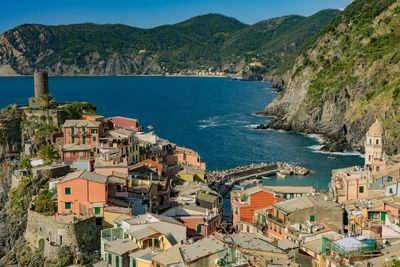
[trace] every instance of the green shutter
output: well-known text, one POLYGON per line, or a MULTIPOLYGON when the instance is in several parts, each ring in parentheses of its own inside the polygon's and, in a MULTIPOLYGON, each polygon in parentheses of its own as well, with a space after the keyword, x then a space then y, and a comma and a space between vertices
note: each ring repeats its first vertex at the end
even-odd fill
POLYGON ((116 262, 116 267, 119 267, 120 265, 120 261, 119 263, 120 260, 118 255, 115 256, 115 262, 116 260, 115 264, 116 262))
POLYGON ((132 266, 135 267, 136 267, 136 260, 134 257, 132 260, 132 266))
POLYGON ((385 222, 386 218, 386 213, 382 212, 381 215, 381 221, 384 222, 385 222))
POLYGON ((265 224, 266 222, 266 216, 263 215, 262 218, 262 223, 265 224))
POLYGON ((196 231, 197 229, 197 233, 202 233, 202 226, 203 225, 199 224, 198 223, 197 227, 196 231))
POLYGON ((93 141, 96 141, 96 136, 93 136, 93 141))
POLYGON ((276 213, 276 217, 279 218, 279 210, 277 210, 276 213))
POLYGON ((71 203, 69 202, 65 202, 65 209, 71 209, 71 203))
POLYGON ((85 126, 82 126, 82 132, 85 133, 85 126))
POLYGON ((86 144, 86 137, 84 136, 82 136, 82 144, 86 144))
POLYGON ((364 192, 364 188, 365 187, 361 186, 359 188, 359 193, 363 193, 364 192))
POLYGON ((100 207, 95 207, 95 214, 100 214, 100 207))
POLYGON ((112 254, 108 253, 108 264, 110 264, 111 266, 112 262, 112 254))
POLYGON ((65 187, 64 190, 65 195, 70 195, 71 193, 71 188, 69 187, 65 187))
POLYGON ((93 147, 93 152, 96 152, 96 147, 93 147))
POLYGON ((314 215, 310 215, 310 222, 314 222, 314 215))

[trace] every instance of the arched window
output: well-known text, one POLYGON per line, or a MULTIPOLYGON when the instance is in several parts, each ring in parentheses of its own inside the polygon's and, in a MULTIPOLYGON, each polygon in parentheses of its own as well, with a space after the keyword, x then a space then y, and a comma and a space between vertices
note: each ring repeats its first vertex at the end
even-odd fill
POLYGON ((379 142, 379 139, 376 139, 376 143, 378 146, 379 142))
POLYGON ((369 142, 371 145, 372 143, 372 139, 370 137, 369 142))

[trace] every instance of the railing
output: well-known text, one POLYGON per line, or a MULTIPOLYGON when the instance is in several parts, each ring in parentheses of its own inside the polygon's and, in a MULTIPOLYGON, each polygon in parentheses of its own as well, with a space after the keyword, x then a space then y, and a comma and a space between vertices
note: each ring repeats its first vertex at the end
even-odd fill
POLYGON ((268 218, 273 220, 279 223, 283 224, 285 222, 283 220, 277 217, 270 214, 268 214, 268 218))

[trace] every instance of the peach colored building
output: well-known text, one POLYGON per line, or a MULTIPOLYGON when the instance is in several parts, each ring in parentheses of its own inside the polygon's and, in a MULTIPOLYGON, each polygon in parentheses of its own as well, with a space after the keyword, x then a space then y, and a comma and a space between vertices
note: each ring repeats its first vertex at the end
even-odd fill
POLYGON ((89 113, 83 113, 81 116, 82 120, 89 120, 93 121, 104 122, 104 117, 100 115, 89 113))
POLYGON ((187 148, 177 146, 174 152, 166 157, 167 163, 170 167, 171 166, 178 164, 186 164, 191 165, 197 167, 202 170, 206 170, 206 165, 204 161, 202 161, 199 154, 192 150, 187 148))
POLYGON ((357 166, 348 168, 332 170, 332 177, 330 185, 330 189, 338 203, 342 203, 349 200, 361 199, 367 196, 367 185, 370 183, 370 179, 368 179, 367 172, 357 166))
POLYGON ((107 189, 108 177, 83 170, 85 171, 79 171, 67 174, 57 185, 58 203, 58 213, 73 213, 79 215, 93 215, 102 216, 106 204, 108 199, 108 191, 107 189))

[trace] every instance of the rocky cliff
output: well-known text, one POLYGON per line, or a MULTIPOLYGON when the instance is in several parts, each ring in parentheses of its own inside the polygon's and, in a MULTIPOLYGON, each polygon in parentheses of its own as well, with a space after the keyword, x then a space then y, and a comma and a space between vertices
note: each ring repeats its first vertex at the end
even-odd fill
POLYGON ((400 109, 400 83, 399 76, 400 46, 400 2, 393 0, 355 0, 314 38, 302 47, 298 55, 283 74, 275 78, 274 86, 282 90, 279 96, 259 114, 275 116, 268 126, 272 128, 311 133, 323 134, 326 138, 325 149, 330 150, 342 150, 348 147, 362 149, 365 133, 376 117, 383 121, 388 141, 388 152, 396 153, 400 147, 400 109))

